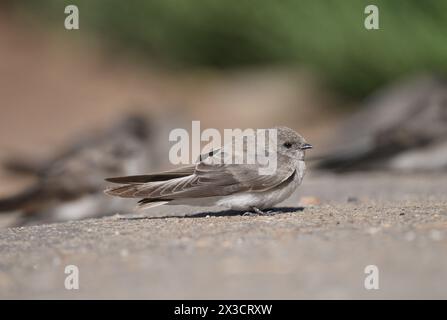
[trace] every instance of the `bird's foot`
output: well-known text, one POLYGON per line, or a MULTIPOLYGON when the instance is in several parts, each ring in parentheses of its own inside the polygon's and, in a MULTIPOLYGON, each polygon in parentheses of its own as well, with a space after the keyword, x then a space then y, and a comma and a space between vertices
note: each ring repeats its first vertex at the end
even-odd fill
POLYGON ((249 211, 246 212, 241 215, 244 216, 257 216, 257 214, 253 212, 249 211))
POLYGON ((255 216, 259 215, 264 216, 272 215, 274 211, 272 210, 267 211, 263 211, 258 208, 254 207, 251 207, 252 211, 245 212, 243 215, 244 216, 255 216))

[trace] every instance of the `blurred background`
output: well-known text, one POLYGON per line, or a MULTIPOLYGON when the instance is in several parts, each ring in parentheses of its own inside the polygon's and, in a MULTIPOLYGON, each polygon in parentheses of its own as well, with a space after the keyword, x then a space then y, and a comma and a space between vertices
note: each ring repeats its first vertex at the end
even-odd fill
MULTIPOLYGON (((200 120, 202 128, 261 128, 284 125, 294 128, 315 146, 312 165, 330 171, 363 170, 445 170, 447 166, 447 95, 444 77, 447 70, 447 1, 291 1, 227 1, 185 2, 170 0, 135 1, 93 0, 8 0, 0 3, 0 160, 4 163, 0 176, 0 197, 9 198, 2 211, 26 210, 33 213, 53 209, 62 202, 81 199, 80 188, 93 197, 102 193, 102 176, 132 174, 168 168, 169 130, 180 127, 189 129, 193 120, 200 120), (64 8, 70 4, 79 6, 80 30, 66 30, 64 8), (368 30, 364 27, 365 7, 373 3, 379 7, 379 30, 368 30), (143 165, 128 165, 126 155, 146 159, 143 165), (129 139, 137 142, 133 150, 121 156, 122 145, 129 146, 129 139), (97 177, 73 183, 71 177, 88 177, 92 171, 99 172, 97 177), (112 154, 120 165, 105 165, 112 154), (149 154, 135 154, 136 150, 150 150, 149 154), (45 203, 43 207, 34 203, 36 197, 45 203), (145 119, 143 124, 128 119, 145 119)), ((64 218, 76 217, 69 211, 64 218)))

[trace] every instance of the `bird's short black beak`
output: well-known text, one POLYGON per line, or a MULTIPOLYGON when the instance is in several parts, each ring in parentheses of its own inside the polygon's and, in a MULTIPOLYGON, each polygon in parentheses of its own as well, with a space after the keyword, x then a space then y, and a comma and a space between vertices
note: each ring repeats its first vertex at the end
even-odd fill
POLYGON ((299 148, 302 150, 311 149, 314 147, 310 144, 306 143, 304 144, 299 148))

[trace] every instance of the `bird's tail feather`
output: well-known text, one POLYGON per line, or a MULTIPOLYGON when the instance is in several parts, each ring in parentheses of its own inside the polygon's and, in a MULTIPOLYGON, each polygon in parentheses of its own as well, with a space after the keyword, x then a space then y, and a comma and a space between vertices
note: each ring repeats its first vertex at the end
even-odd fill
MULTIPOLYGON (((158 201, 144 202, 140 201, 137 206, 135 210, 138 211, 142 211, 151 208, 163 205, 168 203, 171 201, 158 201)), ((144 198, 143 200, 145 200, 144 198)))

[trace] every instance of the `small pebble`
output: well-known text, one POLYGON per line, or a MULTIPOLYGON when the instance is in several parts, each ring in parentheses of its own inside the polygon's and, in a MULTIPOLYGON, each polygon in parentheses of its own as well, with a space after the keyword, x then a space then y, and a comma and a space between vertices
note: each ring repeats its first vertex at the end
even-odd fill
POLYGON ((350 203, 355 203, 359 202, 359 199, 357 197, 351 196, 347 198, 347 202, 350 203))
POLYGON ((299 201, 299 205, 304 206, 317 206, 321 204, 321 202, 319 198, 311 196, 304 196, 306 197, 301 197, 299 201))
POLYGON ((122 249, 120 252, 120 256, 123 257, 127 257, 129 253, 127 249, 122 249))
POLYGON ((368 233, 372 235, 377 233, 381 231, 381 228, 376 227, 372 227, 367 229, 367 233, 368 233))

